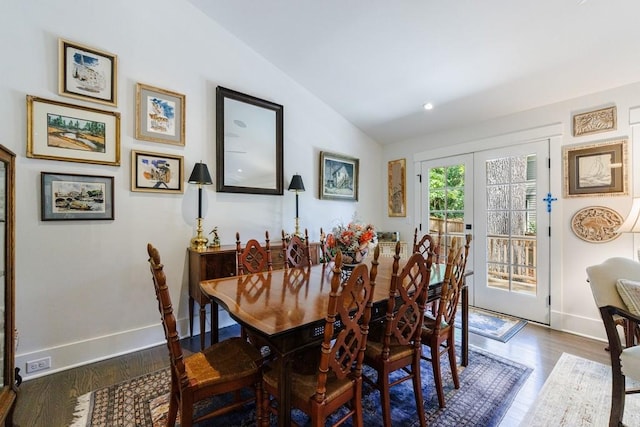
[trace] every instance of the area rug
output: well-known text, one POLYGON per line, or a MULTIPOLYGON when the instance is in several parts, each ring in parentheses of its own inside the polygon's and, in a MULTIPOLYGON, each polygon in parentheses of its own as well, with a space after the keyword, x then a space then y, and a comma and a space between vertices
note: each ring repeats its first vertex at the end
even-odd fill
MULTIPOLYGON (((472 347, 469 355, 470 361, 469 366, 460 370, 461 389, 454 389, 447 363, 443 363, 443 378, 447 407, 441 410, 438 406, 437 396, 433 387, 432 367, 428 362, 422 362, 422 381, 424 385, 424 404, 429 426, 497 426, 500 422, 520 388, 531 372, 531 368, 472 347)), ((157 427, 165 425, 170 377, 168 368, 89 393, 78 398, 73 426, 150 426, 157 427)), ((392 388, 392 417, 394 426, 418 426, 411 382, 406 382, 392 388)), ((365 423, 369 427, 381 426, 381 414, 378 391, 372 390, 365 382, 363 399, 365 423)), ((200 426, 246 426, 255 425, 255 407, 249 404, 245 410, 211 420, 200 426)), ((303 426, 309 422, 303 414, 294 410, 292 417, 303 426)), ((215 399, 196 408, 196 412, 205 411, 207 406, 215 403, 215 399)), ((277 423, 272 419, 272 426, 277 423)))
MULTIPOLYGON (((526 325, 528 321, 510 316, 481 309, 474 307, 469 307, 469 332, 489 338, 502 342, 506 342, 510 339, 526 325)), ((456 315, 456 327, 460 329, 461 321, 461 309, 459 306, 456 315)))
MULTIPOLYGON (((521 427, 599 427, 608 425, 611 394, 611 366, 588 360, 568 353, 563 353, 542 388, 536 400, 524 418, 521 427)), ((640 395, 628 395, 625 401, 624 422, 627 427, 640 426, 640 395)), ((627 386, 633 385, 627 380, 627 386)))

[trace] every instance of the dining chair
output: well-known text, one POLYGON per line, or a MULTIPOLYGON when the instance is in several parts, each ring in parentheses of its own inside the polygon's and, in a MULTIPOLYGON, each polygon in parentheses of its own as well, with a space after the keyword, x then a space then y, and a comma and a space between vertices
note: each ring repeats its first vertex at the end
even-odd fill
MULTIPOLYGON (((333 269, 322 343, 314 352, 317 362, 313 363, 309 352, 304 352, 304 363, 300 364, 292 363, 290 376, 291 406, 300 410, 310 417, 312 426, 319 427, 324 426, 328 417, 342 407, 347 406, 347 413, 332 425, 336 426, 351 418, 354 426, 363 427, 362 388, 362 366, 371 315, 372 300, 378 263, 377 258, 373 261, 370 272, 365 262, 356 266, 347 281, 343 283, 341 279, 342 253, 338 252, 333 269)), ((278 414, 270 396, 279 396, 279 381, 281 365, 277 360, 263 370, 263 384, 262 427, 269 426, 268 413, 278 414)))
POLYGON ((238 231, 236 234, 237 275, 255 273, 272 270, 272 262, 269 235, 269 231, 265 231, 265 245, 263 246, 255 239, 248 240, 244 247, 241 246, 240 235, 238 231))
MULTIPOLYGON (((154 287, 170 357, 171 384, 167 426, 174 426, 179 411, 181 419, 181 426, 186 427, 241 408, 253 401, 260 402, 262 396, 260 354, 251 344, 239 337, 230 338, 214 344, 202 351, 184 356, 176 327, 177 322, 173 310, 165 275, 158 250, 149 243, 147 249, 154 287), (200 401, 220 394, 234 394, 234 399, 230 404, 218 407, 211 412, 194 418, 194 406, 200 401), (255 394, 250 397, 241 397, 239 392, 245 388, 253 388, 255 394)), ((257 405, 257 423, 261 422, 261 408, 257 405)))
MULTIPOLYGON (((441 231, 439 231, 437 239, 434 239, 428 232, 418 240, 418 227, 414 229, 413 249, 411 251, 421 253, 426 260, 431 254, 432 264, 439 264, 440 253, 441 231)), ((427 303, 427 308, 435 317, 438 307, 438 300, 427 303)))
POLYGON ((305 228, 304 240, 298 235, 287 236, 284 230, 282 230, 282 247, 284 263, 284 268, 308 266, 311 265, 310 259, 309 238, 307 229, 305 228))
POLYGON ((413 253, 402 269, 399 272, 400 243, 396 243, 386 315, 383 324, 372 326, 365 353, 364 363, 376 370, 377 376, 375 381, 366 376, 362 378, 380 391, 384 427, 391 427, 391 387, 412 379, 418 418, 421 426, 426 426, 422 390, 420 365, 421 361, 421 333, 424 316, 427 291, 430 278, 432 253, 428 253, 426 261, 420 252, 413 253), (391 373, 403 370, 402 376, 391 379, 391 373))
MULTIPOLYGON (((272 263, 269 234, 268 229, 265 233, 265 245, 263 246, 255 239, 251 239, 247 241, 244 247, 242 247, 239 232, 236 232, 236 252, 237 258, 236 267, 238 276, 249 274, 259 273, 273 270, 272 263)), ((267 356, 270 354, 265 343, 254 335, 249 333, 244 327, 241 327, 241 336, 250 341, 267 356)), ((259 285, 264 282, 254 282, 254 285, 259 285)), ((259 292, 259 289, 254 289, 255 294, 259 292)))
POLYGON ((422 328, 421 339, 422 343, 430 349, 429 355, 423 354, 422 358, 431 362, 439 405, 442 408, 446 407, 442 382, 441 363, 441 356, 446 352, 448 356, 454 385, 456 389, 460 388, 455 348, 455 317, 465 277, 466 263, 472 236, 468 233, 465 237, 467 243, 462 247, 458 237, 454 237, 451 242, 446 268, 436 315, 432 316, 427 311, 422 328))
POLYGON ((413 252, 420 252, 426 260, 428 253, 433 253, 432 259, 432 263, 439 264, 440 258, 440 248, 442 233, 440 230, 438 233, 437 238, 435 238, 428 233, 424 234, 418 242, 418 228, 415 228, 414 232, 413 247, 413 252))
POLYGON ((612 381, 612 393, 609 426, 622 426, 626 395, 640 393, 640 388, 626 388, 625 382, 627 377, 637 381, 640 380, 640 347, 634 337, 640 323, 640 263, 630 259, 618 257, 613 257, 606 260, 600 264, 587 267, 587 273, 592 293, 601 315, 604 324, 607 337, 611 363, 612 381), (626 346, 622 344, 616 324, 622 324, 625 328, 626 346))

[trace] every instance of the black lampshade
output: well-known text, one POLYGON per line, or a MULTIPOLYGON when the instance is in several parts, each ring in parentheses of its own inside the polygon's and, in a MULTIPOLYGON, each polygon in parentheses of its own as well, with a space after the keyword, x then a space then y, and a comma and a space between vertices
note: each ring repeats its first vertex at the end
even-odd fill
POLYGON ((194 168, 189 178, 188 182, 196 184, 208 185, 212 184, 212 180, 206 164, 199 162, 194 165, 194 168))
POLYGON ((293 175, 292 179, 288 188, 289 191, 305 191, 305 189, 301 175, 297 174, 296 174, 294 175, 293 175))

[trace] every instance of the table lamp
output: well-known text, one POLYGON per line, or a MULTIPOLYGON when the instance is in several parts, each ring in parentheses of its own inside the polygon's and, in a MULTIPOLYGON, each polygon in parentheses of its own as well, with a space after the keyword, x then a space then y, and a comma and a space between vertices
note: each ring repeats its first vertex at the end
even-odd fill
POLYGON ((202 186, 212 184, 212 180, 206 164, 200 162, 195 164, 194 168, 187 182, 198 185, 198 206, 197 229, 197 235, 191 239, 191 248, 198 251, 202 251, 206 249, 208 239, 202 235, 202 221, 202 186))
MULTIPOLYGON (((625 220, 616 231, 618 233, 640 233, 640 197, 635 197, 630 211, 625 220)), ((640 261, 640 249, 637 250, 638 261, 640 261)))
POLYGON ((295 191, 296 208, 295 227, 295 235, 301 236, 299 229, 299 192, 304 192, 305 189, 301 175, 295 174, 292 178, 290 184, 288 188, 289 191, 295 191))

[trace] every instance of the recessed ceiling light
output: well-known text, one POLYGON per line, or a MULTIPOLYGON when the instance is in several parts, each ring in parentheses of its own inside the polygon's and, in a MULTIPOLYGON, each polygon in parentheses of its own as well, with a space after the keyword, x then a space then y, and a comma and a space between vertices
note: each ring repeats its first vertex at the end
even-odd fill
POLYGON ((432 110, 433 108, 433 104, 431 103, 425 103, 423 106, 424 109, 427 110, 432 110))

